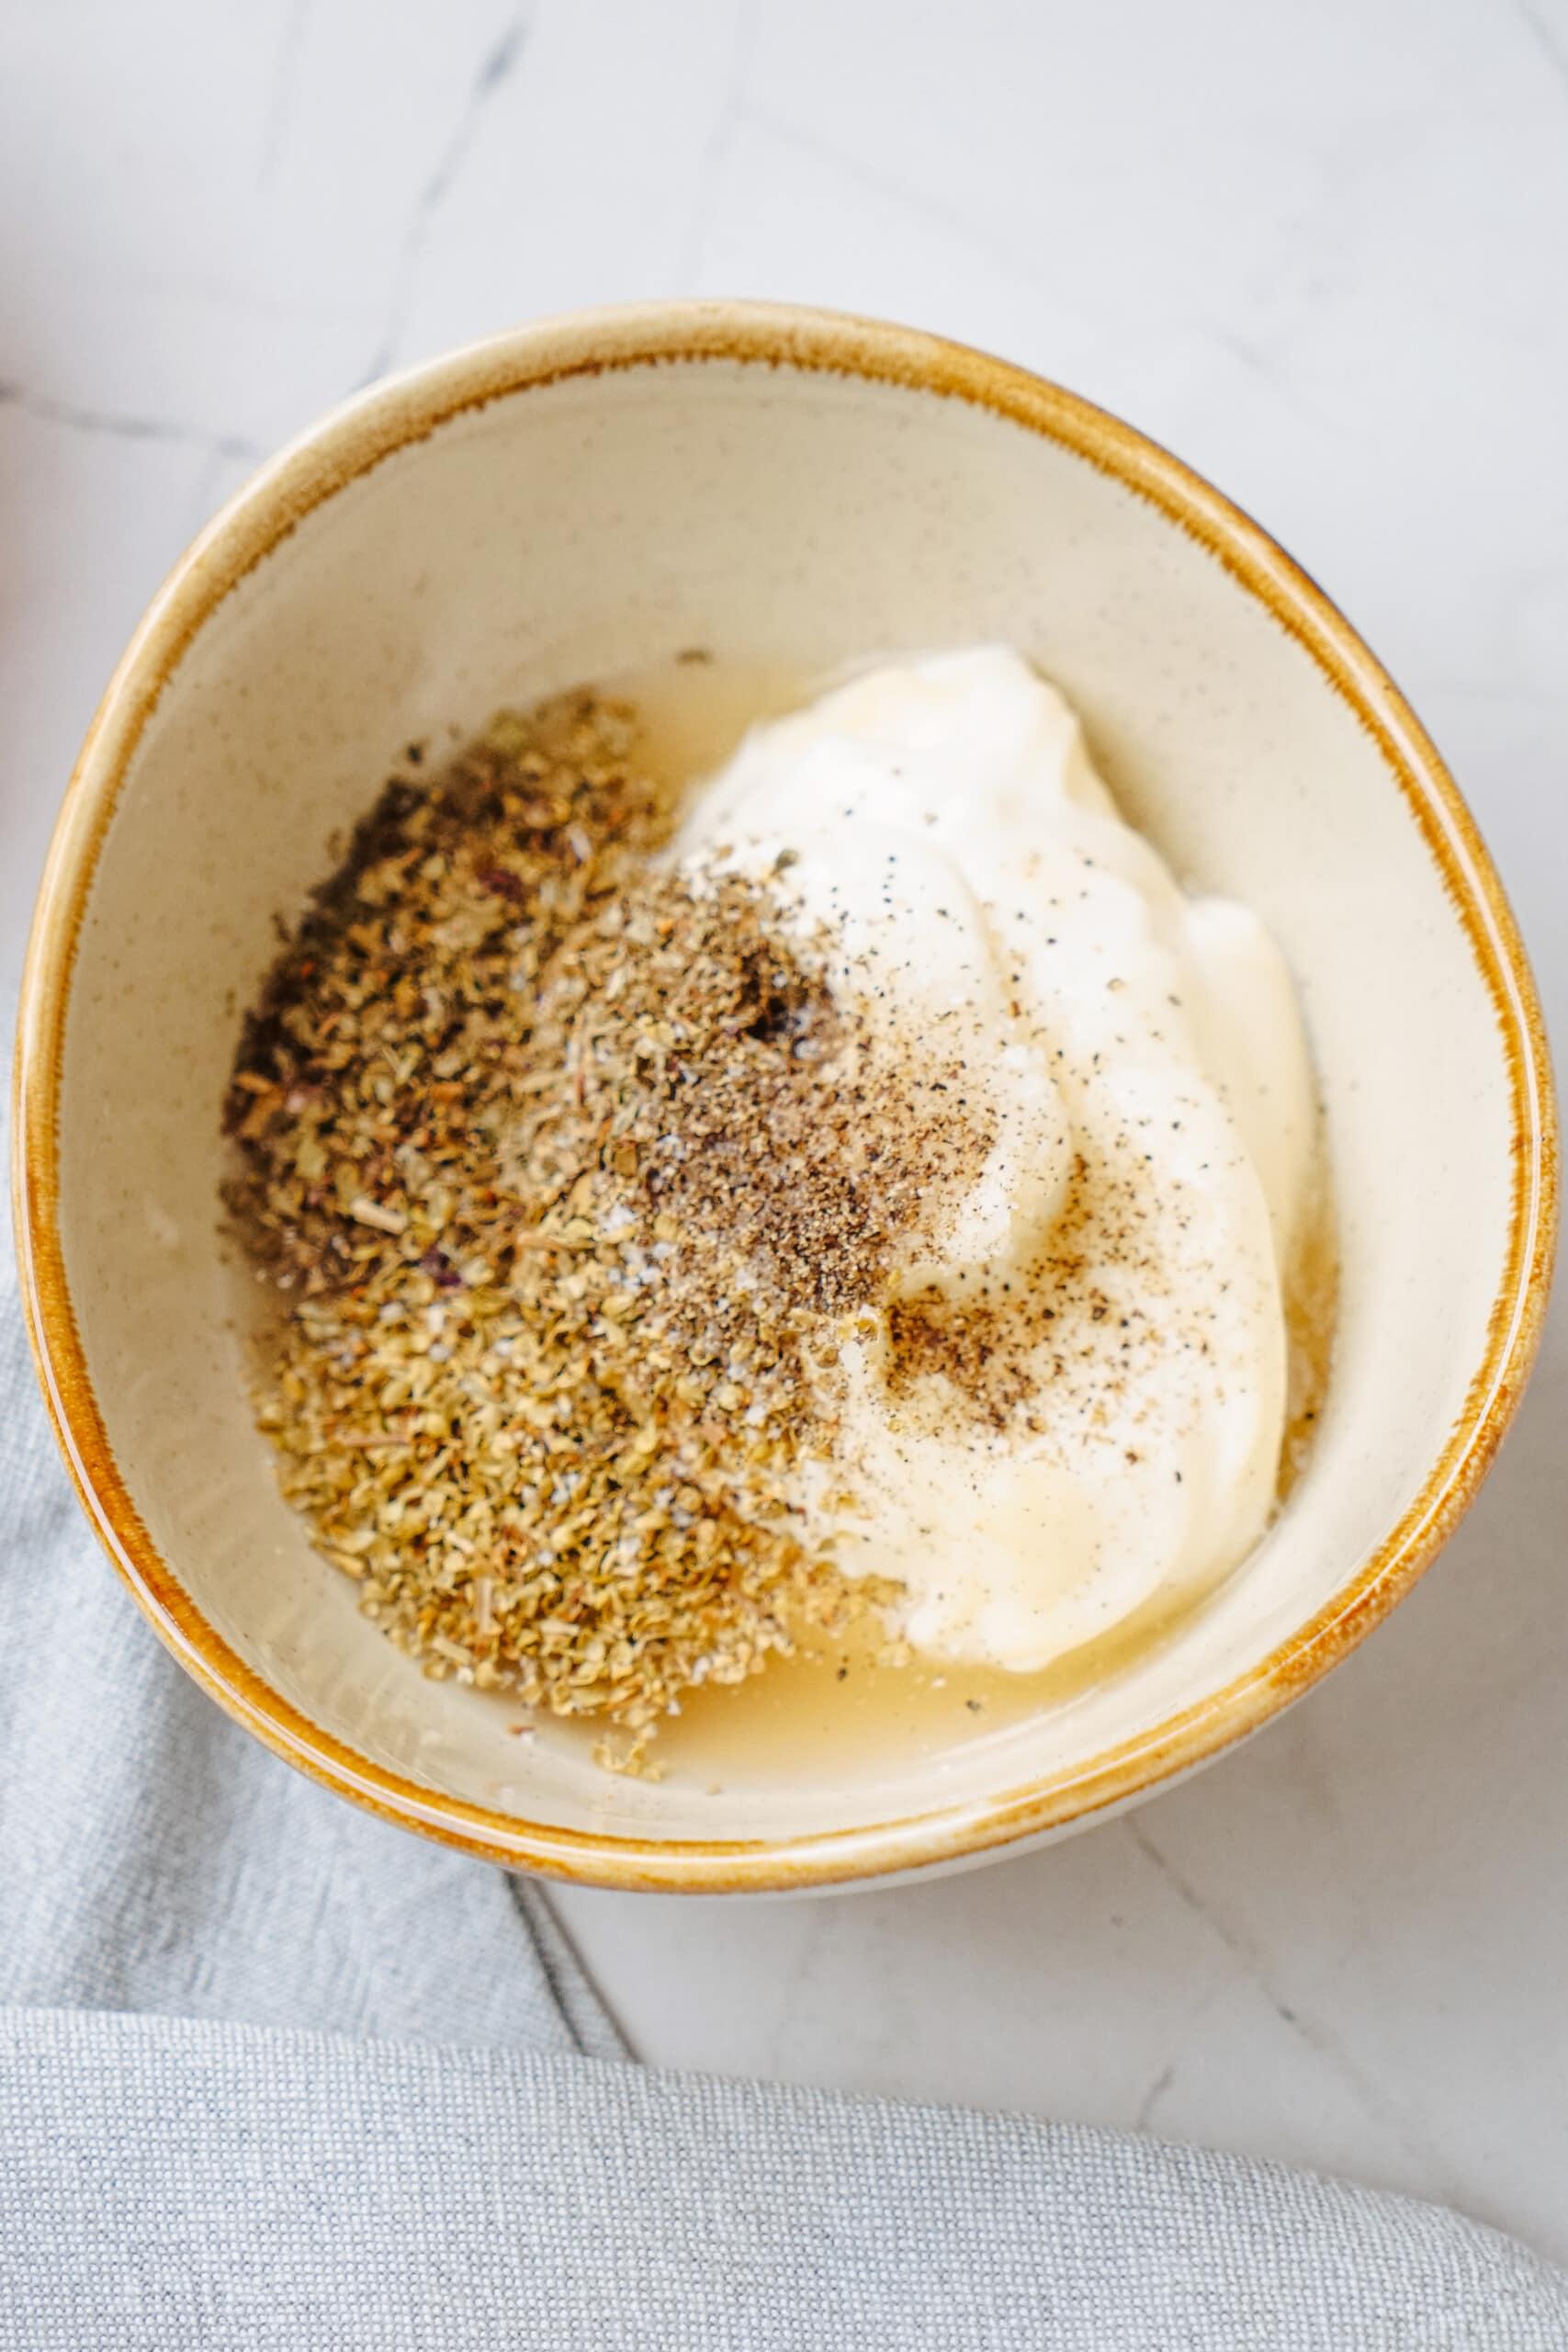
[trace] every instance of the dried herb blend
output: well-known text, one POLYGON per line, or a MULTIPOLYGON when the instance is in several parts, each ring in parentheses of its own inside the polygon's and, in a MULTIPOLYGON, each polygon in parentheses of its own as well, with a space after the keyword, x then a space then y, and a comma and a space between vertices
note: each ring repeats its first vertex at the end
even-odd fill
POLYGON ((238 1158, 229 1200, 238 1231, 281 1308, 265 1339, 257 1404, 288 1495, 328 1559, 359 1581, 363 1609, 432 1674, 513 1691, 527 1704, 604 1720, 602 1760, 641 1768, 650 1731, 692 1684, 742 1680, 811 1620, 831 1623, 892 1598, 805 1547, 789 1498, 800 1456, 830 1453, 833 1335, 886 1293, 892 1258, 928 1195, 985 1148, 947 1105, 941 1066, 914 1080, 830 993, 818 944, 785 927, 765 882, 669 859, 670 801, 633 763, 631 714, 584 695, 496 725, 437 779, 391 784, 288 946, 246 1029, 226 1107, 238 1158))

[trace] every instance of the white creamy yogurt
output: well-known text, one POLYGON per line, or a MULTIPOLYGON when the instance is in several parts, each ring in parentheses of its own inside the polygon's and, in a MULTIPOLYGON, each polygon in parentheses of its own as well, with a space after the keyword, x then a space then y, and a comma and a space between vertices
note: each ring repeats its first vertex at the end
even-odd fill
POLYGON ((990 1152, 974 1182, 931 1207, 895 1274, 894 1295, 985 1310, 1025 1331, 1028 1405, 994 1426, 962 1405, 944 1371, 889 1384, 889 1304, 846 1325, 831 1375, 836 1425, 831 1459, 803 1467, 798 1501, 809 1532, 848 1570, 901 1580, 907 1638, 932 1657, 1036 1670, 1154 1600, 1189 1599, 1234 1566, 1261 1534, 1275 1494, 1285 1418, 1287 1347, 1281 1281, 1302 1220, 1313 1156, 1313 1091, 1306 1044, 1288 969, 1262 923, 1238 904, 1186 899, 1155 850, 1119 818, 1066 703, 1012 651, 983 647, 877 669, 749 737, 693 806, 678 848, 765 876, 793 922, 829 940, 829 984, 912 1061, 962 1058, 986 1115, 990 1152))

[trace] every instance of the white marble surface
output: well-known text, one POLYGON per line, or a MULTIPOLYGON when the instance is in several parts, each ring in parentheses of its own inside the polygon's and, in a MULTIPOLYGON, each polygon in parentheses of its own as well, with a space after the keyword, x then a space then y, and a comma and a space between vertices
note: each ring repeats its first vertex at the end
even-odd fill
MULTIPOLYGON (((675 290, 789 296, 905 317, 997 348, 1073 383, 1168 441, 1271 526, 1364 628, 1437 733, 1503 863, 1554 1016, 1568 1014, 1568 938, 1560 913, 1568 849, 1568 0, 1130 0, 1099 10, 1057 0, 449 0, 10 1, 0 20, 0 973, 9 972, 56 799, 98 690, 143 602, 194 527, 270 447, 370 375, 534 312, 675 290)), ((641 2052, 657 2060, 1029 2109, 1266 2152, 1454 2200, 1568 2260, 1568 1348, 1560 1324, 1518 1430, 1473 1518, 1414 1600, 1326 1686, 1247 1751, 1129 1819, 1036 1856, 918 1889, 760 1906, 578 1894, 562 1910, 641 2052)))

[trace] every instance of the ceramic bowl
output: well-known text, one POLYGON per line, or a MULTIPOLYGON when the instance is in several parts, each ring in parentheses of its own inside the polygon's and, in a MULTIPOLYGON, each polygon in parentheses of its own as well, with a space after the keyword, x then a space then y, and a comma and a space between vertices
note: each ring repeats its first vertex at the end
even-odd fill
POLYGON ((251 1732, 346 1797, 498 1861, 614 1886, 714 1891, 795 1887, 930 1869, 1061 1832, 1137 1800, 1254 1732, 1344 1657, 1413 1585, 1472 1497, 1515 1408, 1539 1332, 1554 1230, 1553 1130, 1547 1057, 1530 977, 1498 881, 1458 793, 1402 697, 1341 615, 1263 532, 1170 455, 1071 394, 995 360, 903 329, 791 310, 693 302, 568 318, 497 338, 375 389, 286 449, 206 530, 151 608, 107 690, 64 803, 36 915, 20 1019, 17 1177, 23 1279, 42 1382, 82 1499, 123 1577, 180 1660, 251 1732), (705 1781, 613 1779, 570 1742, 511 1737, 508 1711, 416 1671, 355 1611, 354 1587, 309 1550, 252 1424, 218 1228, 219 1110, 243 1009, 275 953, 275 917, 292 914, 407 743, 479 726, 497 706, 707 648, 722 665, 808 677, 870 652, 989 639, 1017 643, 1073 698, 1120 803, 1190 882, 1249 902, 1284 944, 1298 978, 1321 1075, 1339 1221, 1340 1303, 1331 1388, 1307 1469, 1252 1560, 1176 1633, 1060 1704, 925 1756, 801 1754, 705 1781))

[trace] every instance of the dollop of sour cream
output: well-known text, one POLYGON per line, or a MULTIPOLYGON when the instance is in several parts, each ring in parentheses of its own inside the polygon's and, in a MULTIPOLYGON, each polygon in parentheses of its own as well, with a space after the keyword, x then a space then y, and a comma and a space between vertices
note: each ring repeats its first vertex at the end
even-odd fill
POLYGON ((861 675, 794 715, 757 728, 693 803, 677 848, 695 865, 721 859, 770 880, 786 919, 826 944, 829 987, 910 1058, 959 1052, 987 1118, 985 1163, 953 1198, 937 1201, 896 1269, 887 1301, 839 1333, 830 1448, 800 1468, 798 1507, 808 1533, 847 1570, 899 1581, 904 1634, 931 1657, 1025 1671, 1041 1668, 1157 1600, 1177 1605, 1214 1583, 1258 1542, 1274 1502, 1286 1414, 1287 1337, 1281 1283, 1303 1223, 1314 1155, 1314 1095, 1306 1042, 1288 967, 1263 924, 1240 904, 1184 895, 1154 847, 1120 818, 1066 701, 1012 650, 988 647, 910 660, 861 675), (900 1301, 984 1308, 1014 1355, 1024 1403, 990 1418, 965 1408, 941 1365, 894 1379, 891 1329, 900 1301))

